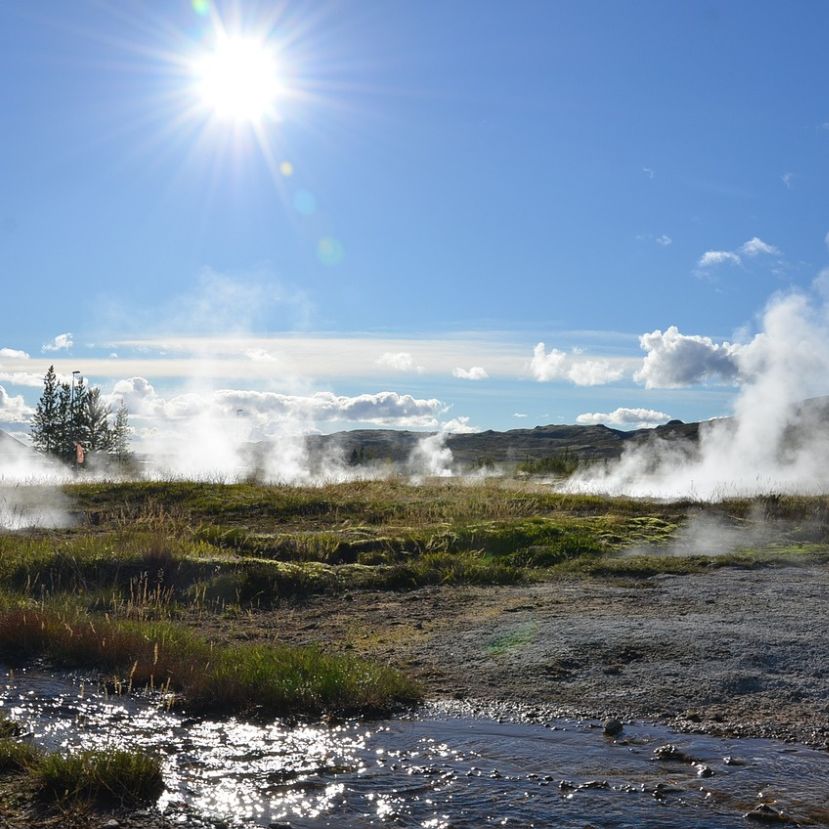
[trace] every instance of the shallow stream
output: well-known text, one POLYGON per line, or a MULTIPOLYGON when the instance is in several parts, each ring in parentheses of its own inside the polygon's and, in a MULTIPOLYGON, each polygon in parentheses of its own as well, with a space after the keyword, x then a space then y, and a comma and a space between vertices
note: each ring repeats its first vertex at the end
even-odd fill
POLYGON ((598 723, 555 720, 541 724, 510 722, 468 715, 461 706, 427 706, 415 716, 377 722, 348 722, 337 725, 250 724, 232 720, 190 719, 140 697, 109 697, 96 687, 71 677, 32 670, 2 674, 0 704, 7 715, 26 723, 36 744, 55 750, 116 746, 154 751, 163 756, 167 789, 158 807, 184 822, 183 803, 210 823, 224 820, 228 826, 354 827, 393 826, 444 829, 488 826, 525 827, 746 827, 745 813, 761 803, 769 803, 802 825, 829 825, 829 754, 769 740, 726 739, 680 734, 658 725, 630 724, 616 740, 604 737, 598 723), (654 748, 673 743, 698 763, 654 759, 654 748))

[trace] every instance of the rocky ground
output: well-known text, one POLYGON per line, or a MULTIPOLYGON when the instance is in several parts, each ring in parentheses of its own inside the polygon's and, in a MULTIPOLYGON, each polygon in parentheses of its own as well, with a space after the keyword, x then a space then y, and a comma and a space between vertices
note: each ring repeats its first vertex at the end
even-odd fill
POLYGON ((661 721, 682 729, 712 733, 776 737, 829 749, 829 568, 788 566, 762 569, 718 569, 702 574, 619 581, 571 579, 531 586, 474 588, 445 587, 398 593, 357 593, 343 597, 319 596, 306 603, 243 616, 229 624, 225 617, 199 620, 215 638, 273 639, 296 643, 315 642, 384 659, 420 678, 429 697, 505 702, 520 710, 583 716, 661 721))

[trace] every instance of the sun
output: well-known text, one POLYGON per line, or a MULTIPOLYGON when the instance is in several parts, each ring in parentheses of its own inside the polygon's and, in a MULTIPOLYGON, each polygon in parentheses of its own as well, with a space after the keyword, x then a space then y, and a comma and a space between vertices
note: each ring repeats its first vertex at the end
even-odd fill
POLYGON ((268 118, 276 117, 276 105, 282 91, 278 62, 273 49, 256 38, 225 35, 218 39, 214 47, 194 61, 193 70, 197 95, 202 105, 219 119, 256 124, 268 118))

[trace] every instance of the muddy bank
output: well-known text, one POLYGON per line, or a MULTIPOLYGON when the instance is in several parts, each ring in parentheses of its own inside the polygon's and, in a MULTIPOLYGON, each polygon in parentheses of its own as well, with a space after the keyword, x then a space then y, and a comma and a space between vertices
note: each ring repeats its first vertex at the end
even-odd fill
POLYGON ((298 643, 316 643, 381 658, 419 678, 431 697, 505 702, 545 714, 651 720, 712 734, 776 737, 829 748, 829 567, 779 567, 753 570, 721 569, 700 575, 666 576, 620 582, 574 579, 524 587, 432 588, 406 593, 356 593, 343 597, 316 597, 303 604, 238 616, 191 620, 216 639, 272 639, 298 643))

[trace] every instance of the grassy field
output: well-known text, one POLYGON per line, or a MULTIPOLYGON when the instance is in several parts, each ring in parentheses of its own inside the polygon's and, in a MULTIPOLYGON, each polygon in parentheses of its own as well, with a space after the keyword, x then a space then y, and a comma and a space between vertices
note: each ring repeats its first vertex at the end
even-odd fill
POLYGON ((505 585, 571 576, 643 578, 661 573, 691 573, 722 566, 762 567, 780 562, 825 560, 829 520, 828 499, 773 497, 708 505, 564 495, 527 483, 491 480, 487 482, 442 481, 415 486, 401 481, 364 482, 314 488, 174 482, 72 485, 62 493, 72 520, 69 529, 0 532, 0 660, 14 663, 42 656, 58 666, 100 668, 125 685, 164 686, 182 695, 193 708, 242 713, 254 706, 270 714, 375 713, 417 701, 420 691, 392 669, 314 649, 238 645, 215 654, 211 642, 198 635, 199 619, 232 616, 299 602, 313 593, 343 597, 360 590, 409 590, 428 585, 505 585), (702 517, 707 531, 697 540, 689 532, 702 517))

